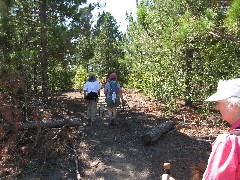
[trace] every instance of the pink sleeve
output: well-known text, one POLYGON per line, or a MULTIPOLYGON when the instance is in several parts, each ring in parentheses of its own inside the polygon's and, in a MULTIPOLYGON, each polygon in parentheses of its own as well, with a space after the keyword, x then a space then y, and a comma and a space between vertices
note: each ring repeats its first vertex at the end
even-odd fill
POLYGON ((240 179, 239 162, 239 145, 238 140, 240 137, 235 135, 224 134, 220 135, 219 135, 213 145, 211 153, 208 161, 208 165, 203 177, 204 180, 227 180, 227 179, 231 180, 240 179))

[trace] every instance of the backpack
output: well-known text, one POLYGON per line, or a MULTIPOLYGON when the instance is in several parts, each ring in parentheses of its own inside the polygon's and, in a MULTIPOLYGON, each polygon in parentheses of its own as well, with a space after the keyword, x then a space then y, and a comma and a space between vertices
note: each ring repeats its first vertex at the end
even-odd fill
POLYGON ((91 92, 87 94, 86 99, 89 100, 94 100, 95 98, 95 101, 98 97, 98 94, 96 92, 92 92, 91 90, 91 92))
POLYGON ((113 92, 115 92, 117 96, 119 92, 119 90, 118 83, 115 81, 109 81, 110 85, 110 91, 109 95, 112 96, 113 92))

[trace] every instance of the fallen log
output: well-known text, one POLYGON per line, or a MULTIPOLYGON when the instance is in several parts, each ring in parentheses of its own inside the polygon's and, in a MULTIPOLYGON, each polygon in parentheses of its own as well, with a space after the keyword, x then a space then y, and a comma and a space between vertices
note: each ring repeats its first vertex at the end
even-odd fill
POLYGON ((174 121, 170 121, 172 120, 168 121, 167 121, 151 129, 142 136, 142 140, 144 144, 145 145, 149 145, 154 143, 164 134, 174 128, 175 124, 174 121))
POLYGON ((78 127, 83 126, 83 123, 80 118, 70 118, 68 119, 54 119, 46 121, 30 121, 22 123, 15 124, 11 123, 2 123, 0 126, 0 141, 5 140, 3 139, 8 138, 8 134, 15 130, 35 129, 38 128, 55 128, 74 127, 78 127))
POLYGON ((0 130, 3 130, 0 132, 4 132, 4 131, 8 132, 16 129, 21 130, 25 129, 38 128, 60 128, 65 126, 66 127, 78 127, 83 125, 83 123, 80 118, 71 118, 67 119, 54 119, 46 121, 30 121, 22 123, 14 124, 6 124, 3 126, 1 126, 0 130))
POLYGON ((79 126, 83 124, 80 118, 71 118, 67 119, 53 119, 49 121, 31 121, 21 124, 17 125, 17 128, 22 129, 35 128, 39 127, 50 128, 59 128, 65 126, 70 127, 74 127, 79 126))

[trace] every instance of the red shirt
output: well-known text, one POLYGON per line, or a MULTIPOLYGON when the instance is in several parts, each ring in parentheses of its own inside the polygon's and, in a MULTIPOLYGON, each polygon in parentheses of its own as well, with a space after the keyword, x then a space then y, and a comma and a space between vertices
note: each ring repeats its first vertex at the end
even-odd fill
POLYGON ((211 153, 208 161, 208 165, 203 176, 203 180, 240 180, 240 164, 239 166, 240 160, 240 129, 235 129, 240 126, 240 120, 237 121, 237 122, 233 124, 229 130, 229 133, 225 134, 222 134, 218 136, 213 144, 211 153), (235 133, 239 135, 237 135, 233 134, 235 133))

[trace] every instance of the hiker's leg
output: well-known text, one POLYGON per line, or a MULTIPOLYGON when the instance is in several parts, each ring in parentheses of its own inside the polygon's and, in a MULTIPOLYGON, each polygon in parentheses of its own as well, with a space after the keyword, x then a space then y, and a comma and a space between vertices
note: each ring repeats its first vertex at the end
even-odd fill
POLYGON ((108 97, 107 99, 106 97, 107 108, 109 119, 109 125, 112 125, 113 123, 113 114, 112 110, 113 106, 113 102, 112 99, 108 97))
POLYGON ((108 111, 109 118, 112 118, 113 113, 112 112, 112 107, 107 107, 107 111, 108 111))
POLYGON ((118 98, 120 97, 116 98, 116 101, 114 107, 112 109, 113 115, 114 120, 115 119, 117 115, 117 108, 120 104, 120 98, 118 98))
POLYGON ((112 111, 113 103, 111 98, 108 97, 106 98, 107 108, 109 118, 112 118, 112 111))
POLYGON ((109 120, 109 125, 112 125, 113 123, 113 116, 112 107, 107 107, 109 118, 108 122, 109 120))
POLYGON ((92 99, 91 106, 91 121, 94 122, 96 117, 97 103, 97 101, 93 100, 92 99))
POLYGON ((116 109, 118 108, 114 107, 113 106, 112 111, 113 119, 115 119, 117 115, 117 110, 116 109))
POLYGON ((88 99, 87 101, 87 119, 90 120, 91 118, 91 103, 88 99))

